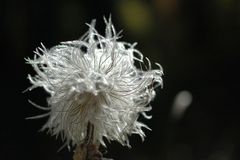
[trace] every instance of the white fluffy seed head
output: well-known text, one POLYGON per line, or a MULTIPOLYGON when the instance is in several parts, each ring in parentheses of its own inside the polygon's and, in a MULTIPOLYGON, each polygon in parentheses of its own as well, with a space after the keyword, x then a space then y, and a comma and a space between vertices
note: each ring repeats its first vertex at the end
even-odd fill
POLYGON ((42 129, 48 129, 51 135, 61 136, 62 140, 68 145, 74 145, 82 143, 87 133, 87 127, 88 121, 94 125, 93 142, 104 145, 103 136, 108 140, 115 140, 124 145, 130 146, 128 136, 132 134, 139 134, 143 140, 145 136, 142 128, 149 128, 145 125, 137 120, 141 113, 145 118, 152 118, 144 113, 151 110, 150 102, 155 96, 155 88, 162 85, 162 77, 163 72, 161 66, 157 63, 158 69, 152 69, 150 61, 146 58, 136 49, 134 44, 118 41, 119 37, 116 33, 110 19, 106 21, 106 30, 105 37, 99 34, 95 29, 95 20, 89 26, 89 31, 79 40, 64 42, 48 50, 43 45, 35 51, 35 55, 33 59, 27 59, 26 62, 32 65, 37 74, 34 76, 29 75, 28 77, 33 86, 28 89, 30 90, 37 87, 42 87, 51 95, 48 99, 48 107, 45 108, 35 105, 37 107, 44 110, 48 110, 47 114, 34 117, 32 118, 39 118, 49 114, 49 119, 42 129), (139 67, 135 67, 136 63, 139 67))

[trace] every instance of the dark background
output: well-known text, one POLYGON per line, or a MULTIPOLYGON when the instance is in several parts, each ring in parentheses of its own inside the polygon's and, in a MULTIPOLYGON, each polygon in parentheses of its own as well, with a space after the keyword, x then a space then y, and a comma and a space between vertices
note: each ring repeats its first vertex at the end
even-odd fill
POLYGON ((137 48, 153 62, 159 62, 164 67, 164 89, 157 89, 157 96, 152 104, 153 108, 151 112, 153 118, 147 121, 143 120, 153 131, 146 131, 146 140, 142 143, 140 137, 131 135, 130 142, 133 149, 128 149, 115 142, 108 144, 108 152, 105 156, 118 160, 240 160, 240 125, 239 92, 240 88, 239 79, 239 69, 238 60, 240 52, 240 0, 234 0, 95 0, 77 0, 62 1, 44 0, 33 1, 27 0, 6 0, 0 2, 1 31, 0 36, 1 55, 0 62, 1 85, 0 148, 0 160, 14 160, 18 159, 31 160, 70 160, 73 152, 68 152, 66 148, 57 153, 57 151, 63 144, 44 132, 37 132, 47 119, 35 120, 25 120, 26 117, 42 113, 27 102, 28 98, 41 105, 46 105, 47 94, 41 89, 37 89, 31 92, 23 93, 21 92, 31 85, 26 78, 28 73, 35 74, 31 67, 25 64, 24 57, 33 57, 33 51, 42 42, 48 49, 62 41, 78 39, 88 28, 84 23, 90 23, 92 19, 97 19, 97 28, 101 34, 104 30, 103 16, 111 15, 117 31, 123 30, 123 36, 122 40, 130 42, 138 42, 137 48), (185 99, 191 104, 181 108, 177 103, 183 103, 185 99), (176 101, 176 95, 180 95, 180 101, 176 101), (180 109, 179 113, 175 114, 174 109, 180 109))

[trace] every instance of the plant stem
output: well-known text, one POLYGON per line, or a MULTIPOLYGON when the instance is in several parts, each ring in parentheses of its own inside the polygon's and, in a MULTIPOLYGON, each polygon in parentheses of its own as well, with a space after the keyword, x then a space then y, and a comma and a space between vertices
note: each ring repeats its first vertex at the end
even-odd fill
POLYGON ((74 152, 73 159, 74 160, 100 160, 104 157, 102 157, 102 153, 98 150, 98 145, 94 144, 93 144, 94 126, 94 125, 89 122, 88 121, 87 130, 87 134, 83 143, 77 146, 74 152))

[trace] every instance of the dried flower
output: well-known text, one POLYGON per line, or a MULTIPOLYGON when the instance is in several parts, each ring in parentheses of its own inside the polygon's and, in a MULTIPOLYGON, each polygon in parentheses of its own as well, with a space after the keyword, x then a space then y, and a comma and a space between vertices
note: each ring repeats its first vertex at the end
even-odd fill
POLYGON ((64 42, 48 50, 43 45, 35 51, 35 55, 33 59, 26 59, 27 63, 32 65, 37 74, 34 76, 29 75, 28 78, 32 84, 29 90, 38 87, 42 87, 51 95, 48 99, 48 107, 42 107, 34 104, 37 108, 48 111, 48 113, 30 118, 40 118, 50 116, 47 122, 42 129, 47 129, 53 135, 60 136, 66 145, 77 145, 81 144, 86 136, 88 122, 94 125, 93 142, 105 145, 103 138, 104 137, 108 140, 115 140, 124 145, 130 146, 128 136, 132 134, 139 134, 144 141, 145 135, 142 128, 149 128, 144 124, 138 121, 138 118, 141 113, 145 118, 152 118, 144 113, 151 110, 150 102, 155 96, 155 88, 162 85, 162 77, 163 72, 160 65, 156 63, 159 69, 152 69, 150 61, 146 58, 135 48, 136 44, 132 44, 120 41, 118 41, 120 37, 116 32, 112 23, 110 18, 108 22, 105 19, 106 27, 105 37, 99 34, 95 29, 95 20, 89 26, 89 31, 83 37, 78 40, 64 42))

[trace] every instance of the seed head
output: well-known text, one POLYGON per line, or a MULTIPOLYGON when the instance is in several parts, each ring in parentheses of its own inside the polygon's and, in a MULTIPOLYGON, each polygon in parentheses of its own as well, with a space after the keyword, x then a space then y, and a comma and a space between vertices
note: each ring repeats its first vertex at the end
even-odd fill
POLYGON ((150 61, 146 58, 135 48, 136 44, 119 41, 119 34, 117 34, 110 18, 109 21, 105 20, 106 26, 106 31, 105 36, 100 35, 95 29, 95 20, 90 24, 88 32, 84 34, 81 38, 77 40, 64 42, 50 49, 46 49, 43 45, 36 50, 33 59, 25 59, 33 67, 37 74, 34 76, 29 75, 28 78, 32 84, 29 90, 38 87, 43 87, 46 92, 50 95, 47 101, 49 107, 41 107, 35 104, 33 105, 39 108, 48 111, 47 113, 39 116, 31 117, 34 118, 40 118, 46 116, 50 116, 47 122, 42 129, 47 129, 51 135, 61 136, 66 145, 78 145, 82 143, 87 133, 87 126, 88 122, 94 125, 94 129, 93 142, 105 145, 103 138, 104 137, 108 140, 115 140, 124 145, 130 146, 128 136, 132 134, 139 134, 143 140, 145 136, 142 128, 149 128, 145 125, 137 120, 141 113, 145 118, 152 118, 144 113, 151 110, 150 102, 155 96, 155 88, 162 85, 162 77, 163 72, 161 66, 156 63, 157 69, 152 69, 150 61))

